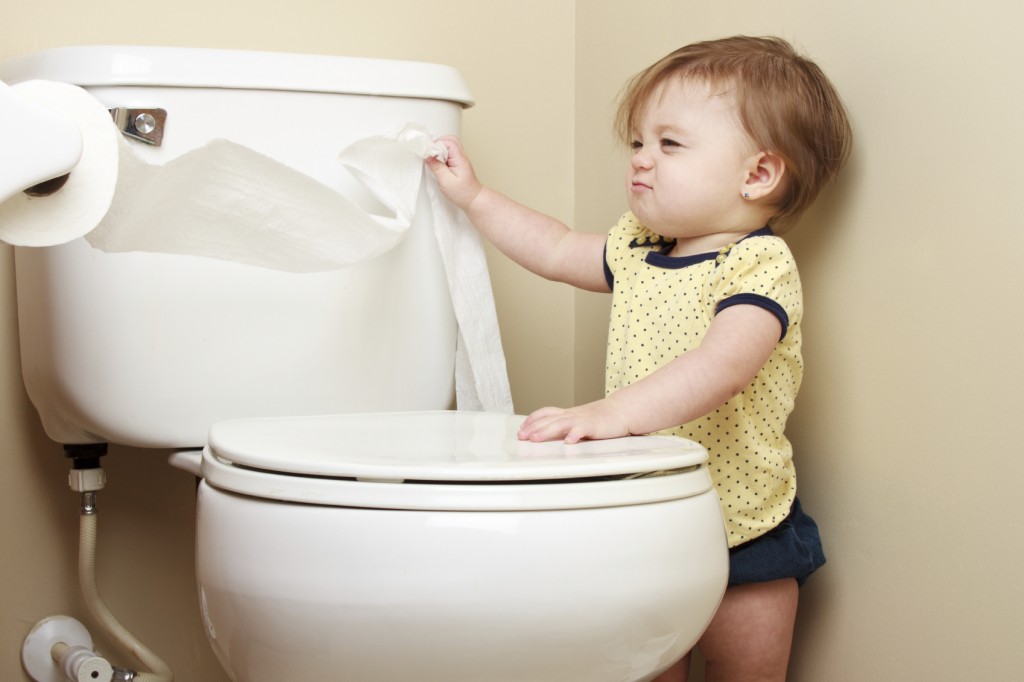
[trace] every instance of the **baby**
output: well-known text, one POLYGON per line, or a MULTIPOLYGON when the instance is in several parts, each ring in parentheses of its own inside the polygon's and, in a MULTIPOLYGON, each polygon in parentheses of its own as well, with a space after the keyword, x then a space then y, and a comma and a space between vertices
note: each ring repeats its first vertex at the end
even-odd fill
MULTIPOLYGON (((567 443, 658 432, 698 441, 709 451, 711 474, 722 504, 730 550, 730 580, 723 602, 699 644, 707 663, 708 679, 785 679, 800 585, 825 561, 816 525, 799 507, 791 446, 783 432, 802 378, 801 341, 802 289, 795 262, 781 234, 811 204, 825 183, 835 177, 848 155, 852 136, 842 101, 822 71, 782 39, 738 37, 691 44, 673 52, 636 76, 624 92, 616 119, 617 133, 633 151, 625 173, 628 211, 607 234, 578 232, 481 184, 457 139, 445 138, 448 162, 427 161, 442 191, 499 250, 533 273, 589 290, 612 293, 604 399, 567 409, 548 407, 536 411, 523 422, 519 438, 536 441, 564 439, 567 443)), ((665 682, 687 679, 688 656, 657 678, 665 682)))

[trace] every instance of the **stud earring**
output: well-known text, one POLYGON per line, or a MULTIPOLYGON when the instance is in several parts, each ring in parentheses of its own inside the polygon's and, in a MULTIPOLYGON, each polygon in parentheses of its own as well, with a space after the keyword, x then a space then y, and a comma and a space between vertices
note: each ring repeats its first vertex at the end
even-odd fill
POLYGON ((743 195, 742 195, 744 199, 748 199, 750 198, 750 194, 748 193, 743 193, 743 195))

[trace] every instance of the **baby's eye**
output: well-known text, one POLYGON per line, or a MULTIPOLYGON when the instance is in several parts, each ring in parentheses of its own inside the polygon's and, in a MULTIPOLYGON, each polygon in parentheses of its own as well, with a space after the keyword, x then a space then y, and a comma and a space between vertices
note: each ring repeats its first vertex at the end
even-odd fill
POLYGON ((661 140, 661 145, 664 147, 677 147, 681 146, 679 143, 671 139, 665 138, 661 140))
POLYGON ((630 144, 630 148, 634 150, 637 150, 642 148, 643 146, 642 142, 638 140, 633 140, 630 144))

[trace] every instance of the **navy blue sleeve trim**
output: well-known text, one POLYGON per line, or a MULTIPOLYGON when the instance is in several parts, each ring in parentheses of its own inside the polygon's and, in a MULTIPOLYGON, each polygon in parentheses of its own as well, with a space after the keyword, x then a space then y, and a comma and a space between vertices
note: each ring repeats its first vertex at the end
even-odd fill
POLYGON ((607 256, 607 240, 604 247, 604 255, 603 259, 604 275, 610 291, 614 291, 614 276, 608 263, 607 256))
POLYGON ((716 307, 716 314, 729 307, 736 305, 753 305, 766 310, 774 315, 779 321, 782 327, 782 332, 780 337, 780 341, 785 338, 789 324, 789 320, 788 315, 783 307, 772 299, 758 294, 744 293, 732 296, 718 303, 716 307))

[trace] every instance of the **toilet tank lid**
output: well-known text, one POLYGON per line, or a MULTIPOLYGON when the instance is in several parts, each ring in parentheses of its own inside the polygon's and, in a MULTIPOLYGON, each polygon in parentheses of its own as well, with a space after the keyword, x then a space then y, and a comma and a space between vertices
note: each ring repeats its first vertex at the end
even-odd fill
POLYGON ((0 65, 0 79, 10 84, 31 79, 55 80, 81 86, 153 86, 273 90, 434 99, 455 102, 466 108, 473 105, 473 99, 461 75, 451 66, 420 62, 338 56, 199 48, 136 46, 68 46, 48 49, 14 58, 0 65))
POLYGON ((443 482, 523 482, 629 476, 698 466, 707 461, 707 450, 693 441, 667 436, 633 436, 619 439, 588 441, 570 445, 559 442, 535 443, 518 441, 517 434, 523 416, 457 411, 433 411, 288 418, 241 419, 217 423, 211 428, 207 452, 222 461, 252 469, 305 476, 347 477, 381 481, 417 480, 443 482))

